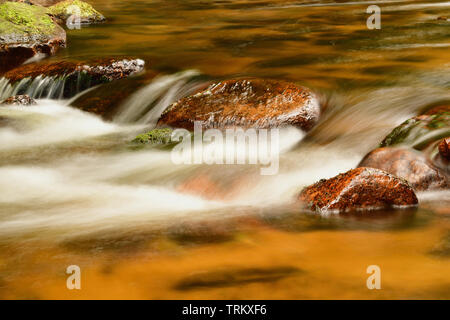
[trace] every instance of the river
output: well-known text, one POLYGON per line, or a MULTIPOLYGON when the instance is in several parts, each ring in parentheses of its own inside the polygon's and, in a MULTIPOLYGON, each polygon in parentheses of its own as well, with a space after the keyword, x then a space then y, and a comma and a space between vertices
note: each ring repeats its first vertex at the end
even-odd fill
MULTIPOLYGON (((324 299, 341 298, 390 299, 450 299, 450 193, 446 191, 418 193, 420 204, 415 210, 400 210, 367 215, 319 215, 300 211, 292 202, 302 188, 316 181, 351 169, 395 127, 430 103, 450 100, 450 22, 436 18, 450 15, 450 1, 277 1, 221 0, 207 1, 91 0, 92 4, 109 19, 107 23, 68 31, 68 48, 58 52, 57 57, 79 59, 123 55, 145 59, 147 71, 157 74, 148 84, 131 92, 114 119, 107 121, 72 107, 72 100, 59 99, 60 95, 42 96, 37 82, 28 91, 37 98, 38 105, 30 107, 1 107, 0 116, 9 118, 8 126, 0 127, 0 298, 41 299, 115 298, 176 299, 324 299), (293 81, 314 89, 325 109, 317 127, 307 134, 291 127, 280 132, 279 174, 271 176, 260 175, 259 167, 250 165, 174 165, 169 151, 152 148, 134 149, 127 142, 154 124, 165 107, 209 81, 236 77, 260 77, 293 81), (70 265, 79 265, 82 271, 82 290, 67 290, 65 269, 70 265), (366 9, 371 3, 381 6, 381 30, 368 30, 366 9), (366 268, 371 265, 381 266, 382 290, 368 290, 366 268)), ((12 89, 0 81, 0 95, 9 95, 12 89)), ((61 84, 48 82, 54 94, 61 84)))

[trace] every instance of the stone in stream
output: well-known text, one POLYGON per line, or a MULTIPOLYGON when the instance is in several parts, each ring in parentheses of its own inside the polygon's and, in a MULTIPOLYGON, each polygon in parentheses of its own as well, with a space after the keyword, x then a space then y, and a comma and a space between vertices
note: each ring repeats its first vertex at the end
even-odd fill
MULTIPOLYGON (((97 85, 125 78, 138 73, 144 70, 145 63, 142 59, 128 58, 105 58, 89 61, 45 61, 31 64, 27 64, 6 72, 3 77, 9 80, 9 83, 13 85, 24 79, 30 79, 29 81, 39 78, 50 77, 64 80, 64 89, 63 96, 67 98, 72 96, 79 92, 97 85)), ((20 88, 19 93, 26 92, 28 88, 27 83, 20 88)))
POLYGON ((214 128, 252 127, 257 128, 267 128, 291 125, 307 130, 311 129, 319 119, 320 113, 320 105, 314 93, 310 90, 292 83, 280 81, 259 79, 251 79, 247 80, 229 80, 217 83, 194 95, 184 98, 169 106, 158 121, 159 126, 169 126, 175 128, 182 128, 193 131, 195 121, 202 121, 203 129, 214 128))
POLYGON ((77 18, 80 24, 87 24, 100 23, 106 20, 104 16, 99 12, 93 8, 90 4, 79 0, 66 0, 53 5, 48 8, 48 14, 53 17, 61 21, 66 22, 69 17, 74 16, 74 21, 71 22, 77 22, 77 18))
POLYGON ((409 148, 392 148, 386 147, 376 149, 367 154, 359 164, 358 167, 368 167, 380 169, 406 180, 412 185, 414 189, 419 191, 435 189, 440 189, 448 187, 447 176, 436 167, 427 159, 423 153, 409 148))
POLYGON ((146 72, 135 76, 113 81, 91 89, 78 96, 71 102, 71 106, 81 110, 99 115, 106 120, 112 120, 120 109, 121 105, 135 93, 150 83, 155 78, 157 74, 151 70, 147 70, 146 72))
POLYGON ((450 105, 444 104, 439 104, 435 105, 430 108, 426 108, 424 112, 421 113, 421 115, 432 115, 446 113, 450 113, 450 105))
POLYGON ((0 103, 0 105, 14 105, 29 106, 38 104, 36 102, 36 101, 29 96, 27 95, 17 95, 9 98, 0 103))
POLYGON ((417 116, 407 120, 397 127, 381 142, 380 147, 384 147, 398 145, 403 145, 410 146, 421 151, 433 142, 446 137, 450 135, 450 112, 445 109, 436 109, 436 113, 432 114, 425 114, 417 116))
POLYGON ((442 139, 438 146, 439 154, 444 158, 448 160, 450 160, 450 137, 449 137, 442 139))
POLYGON ((379 169, 360 167, 338 175, 329 179, 323 179, 318 182, 303 189, 297 199, 304 204, 308 209, 322 213, 333 212, 344 212, 360 210, 366 210, 381 209, 400 206, 410 207, 418 204, 418 200, 412 187, 404 180, 379 169))
POLYGON ((21 64, 38 54, 53 55, 59 47, 65 47, 66 43, 66 34, 63 28, 56 24, 47 14, 47 9, 39 6, 28 5, 24 3, 8 2, 0 3, 0 72, 4 72, 21 64))

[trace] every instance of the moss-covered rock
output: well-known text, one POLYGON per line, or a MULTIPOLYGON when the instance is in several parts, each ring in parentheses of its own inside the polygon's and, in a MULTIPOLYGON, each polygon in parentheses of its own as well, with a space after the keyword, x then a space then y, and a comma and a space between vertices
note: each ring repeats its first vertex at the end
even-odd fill
POLYGON ((139 135, 135 137, 132 141, 132 143, 139 144, 148 144, 157 145, 170 144, 171 142, 171 135, 173 131, 174 130, 167 128, 157 128, 159 129, 154 129, 150 131, 139 135))
POLYGON ((66 40, 66 36, 65 31, 52 20, 47 14, 47 9, 39 6, 35 6, 16 2, 5 2, 0 4, 0 71, 4 71, 12 68, 22 63, 33 56, 38 53, 53 54, 59 46, 65 46, 66 40))
POLYGON ((397 127, 381 142, 380 147, 384 147, 396 145, 406 145, 419 150, 422 150, 433 142, 441 139, 450 136, 450 112, 443 110, 445 111, 430 115, 421 115, 407 120, 399 126, 397 127))
POLYGON ((66 21, 69 17, 73 15, 77 16, 79 13, 80 23, 85 24, 98 23, 103 22, 106 20, 104 16, 96 10, 88 3, 78 0, 67 0, 58 3, 48 8, 49 15, 61 20, 66 21))

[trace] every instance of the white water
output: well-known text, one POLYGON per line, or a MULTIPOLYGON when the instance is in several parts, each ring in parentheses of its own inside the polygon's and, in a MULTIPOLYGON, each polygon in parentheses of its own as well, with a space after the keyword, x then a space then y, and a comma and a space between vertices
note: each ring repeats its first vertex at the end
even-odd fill
MULTIPOLYGON (((187 81, 197 73, 190 71, 169 76, 160 77, 130 97, 113 123, 104 121, 97 116, 80 111, 68 106, 66 101, 38 100, 38 105, 30 107, 1 107, 0 116, 10 120, 0 130, 0 148, 2 164, 0 168, 0 234, 4 236, 73 237, 81 234, 134 226, 157 225, 182 218, 190 219, 238 214, 243 209, 252 211, 290 204, 303 187, 320 179, 331 177, 354 167, 365 153, 376 145, 393 126, 412 115, 418 107, 435 99, 435 95, 446 96, 443 92, 420 90, 414 87, 375 91, 348 98, 337 95, 328 98, 334 106, 323 118, 321 123, 310 135, 313 141, 320 141, 332 135, 337 137, 320 144, 306 143, 294 148, 305 136, 299 130, 292 128, 280 132, 280 167, 278 175, 260 176, 258 166, 242 165, 210 166, 205 164, 189 165, 173 165, 169 151, 153 149, 132 150, 123 146, 136 135, 152 126, 166 106, 185 94, 195 85, 187 81), (189 184, 199 178, 219 182, 227 180, 225 189, 211 188, 206 184, 192 190, 189 184), (96 152, 106 143, 110 146, 107 152, 96 152), (135 114, 142 114, 138 120, 135 114)), ((428 200, 434 196, 425 193, 423 197, 428 200)), ((38 93, 39 85, 31 89, 38 93)), ((237 151, 242 153, 242 146, 237 146, 237 151)))
POLYGON ((28 95, 33 98, 37 99, 46 98, 61 99, 63 95, 65 81, 65 77, 47 77, 39 76, 33 79, 29 78, 25 78, 15 83, 11 84, 9 80, 5 78, 0 78, 0 101, 12 96, 20 94, 24 94, 28 95))

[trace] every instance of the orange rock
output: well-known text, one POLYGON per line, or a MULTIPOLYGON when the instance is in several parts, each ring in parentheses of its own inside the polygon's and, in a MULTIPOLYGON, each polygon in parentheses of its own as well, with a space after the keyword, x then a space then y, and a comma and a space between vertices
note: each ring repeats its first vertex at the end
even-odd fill
POLYGON ((310 209, 318 212, 325 213, 329 211, 333 212, 344 212, 358 210, 364 210, 388 208, 394 206, 410 206, 418 204, 418 200, 412 188, 407 182, 388 173, 374 168, 356 168, 327 180, 323 179, 316 183, 303 189, 298 198, 302 202, 310 209))
POLYGON ((431 115, 438 114, 446 112, 450 112, 450 105, 441 105, 433 107, 432 108, 424 112, 423 115, 431 115))
POLYGON ((281 81, 257 79, 248 80, 230 80, 211 85, 208 89, 191 96, 182 99, 170 106, 163 114, 158 122, 161 126, 166 125, 176 128, 194 129, 194 121, 202 121, 203 129, 214 128, 221 128, 244 127, 267 128, 288 125, 293 125, 305 130, 311 129, 319 119, 320 107, 316 97, 309 89, 290 83, 281 81))
POLYGON ((376 149, 367 154, 357 167, 370 167, 380 169, 406 180, 417 190, 424 190, 446 188, 448 184, 445 174, 428 161, 422 153, 408 148, 392 148, 387 147, 376 149))
POLYGON ((143 70, 145 64, 143 60, 132 58, 114 58, 105 58, 87 61, 72 61, 68 60, 52 61, 45 61, 37 63, 23 65, 7 72, 3 76, 13 82, 15 82, 27 78, 35 78, 39 76, 67 76, 77 72, 84 72, 92 77, 99 78, 103 76, 104 82, 121 79, 133 74, 137 73, 143 70))
POLYGON ((184 193, 200 196, 210 200, 223 198, 223 190, 218 185, 218 184, 213 181, 206 175, 200 175, 184 182, 177 187, 177 190, 184 193))

